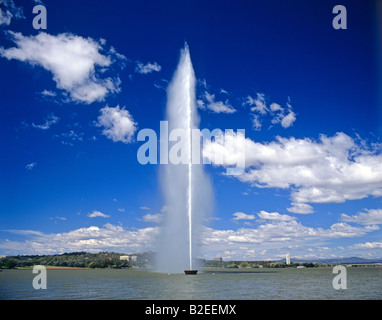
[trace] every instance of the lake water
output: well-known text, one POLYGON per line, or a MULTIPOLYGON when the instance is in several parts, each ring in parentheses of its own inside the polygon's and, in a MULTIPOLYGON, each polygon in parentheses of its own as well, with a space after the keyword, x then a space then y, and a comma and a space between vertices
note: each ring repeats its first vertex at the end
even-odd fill
POLYGON ((347 268, 347 290, 335 290, 332 285, 333 278, 337 275, 332 273, 332 268, 278 269, 220 269, 210 270, 199 273, 195 276, 180 274, 164 274, 139 270, 115 269, 47 270, 47 290, 37 290, 32 287, 32 280, 36 275, 30 270, 3 270, 0 274, 0 299, 89 299, 166 299, 170 300, 177 299, 198 300, 209 299, 213 300, 272 299, 283 300, 288 299, 359 299, 363 300, 376 299, 382 299, 382 268, 347 268))

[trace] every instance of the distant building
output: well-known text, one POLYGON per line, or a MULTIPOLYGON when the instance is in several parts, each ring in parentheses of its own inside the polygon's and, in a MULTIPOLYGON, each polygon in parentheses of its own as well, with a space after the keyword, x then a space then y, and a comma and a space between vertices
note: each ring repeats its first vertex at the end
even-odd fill
POLYGON ((222 262, 223 261, 222 257, 214 257, 213 260, 214 261, 222 262))
POLYGON ((138 256, 136 255, 126 255, 124 256, 120 256, 120 260, 124 260, 130 262, 136 262, 138 258, 138 256))
POLYGON ((290 255, 288 252, 286 255, 286 264, 289 265, 290 265, 291 261, 290 263, 290 255))
POLYGON ((0 255, 0 260, 2 258, 6 258, 8 256, 4 255, 0 255))

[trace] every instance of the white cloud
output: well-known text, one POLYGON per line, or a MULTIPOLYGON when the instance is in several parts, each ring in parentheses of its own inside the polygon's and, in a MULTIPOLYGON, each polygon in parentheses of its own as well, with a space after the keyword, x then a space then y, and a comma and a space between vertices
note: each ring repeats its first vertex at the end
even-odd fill
POLYGON ((292 205, 292 207, 286 209, 290 212, 298 214, 309 214, 314 212, 313 209, 314 208, 310 205, 302 203, 297 203, 293 202, 292 205))
MULTIPOLYGON (((208 257, 221 256, 242 259, 248 258, 253 260, 274 259, 278 257, 285 257, 285 252, 294 251, 306 256, 313 250, 317 252, 327 252, 335 249, 322 246, 322 242, 332 239, 351 238, 363 236, 380 228, 376 226, 368 226, 354 227, 344 222, 332 224, 328 229, 307 227, 294 219, 289 220, 279 214, 271 213, 265 213, 266 217, 265 222, 253 228, 240 228, 236 230, 225 229, 221 230, 203 226, 200 241, 203 253, 208 257)), ((108 223, 101 227, 94 226, 76 229, 68 232, 47 234, 39 231, 29 230, 4 230, 27 238, 21 241, 0 240, 0 248, 2 252, 13 254, 44 254, 81 251, 94 252, 105 251, 130 252, 155 251, 159 243, 160 227, 152 227, 133 230, 108 223)), ((373 249, 382 247, 379 242, 354 245, 354 249, 373 249)), ((348 255, 349 249, 343 248, 337 252, 348 255)))
MULTIPOLYGON (((230 103, 228 99, 225 99, 225 101, 216 101, 216 95, 208 92, 209 88, 205 79, 198 79, 197 84, 199 88, 198 91, 200 90, 203 92, 200 94, 198 94, 198 98, 196 102, 197 103, 197 107, 203 110, 208 110, 214 113, 222 113, 231 114, 237 111, 230 103)), ((228 95, 229 93, 225 90, 221 88, 219 91, 219 95, 228 95)))
POLYGON ((41 93, 42 96, 49 97, 56 97, 57 95, 57 93, 56 92, 44 89, 41 93))
POLYGON ((105 41, 96 41, 90 38, 85 38, 68 33, 56 35, 56 36, 42 32, 34 36, 23 36, 22 33, 8 32, 16 46, 8 49, 0 48, 0 55, 8 59, 14 59, 28 63, 34 66, 40 66, 51 72, 58 88, 69 94, 68 100, 71 101, 89 104, 96 101, 103 101, 107 94, 119 92, 120 79, 117 77, 113 78, 109 77, 104 78, 100 78, 116 59, 121 59, 122 55, 110 50, 107 56, 101 53, 105 41))
POLYGON ((120 141, 124 143, 129 143, 133 141, 133 137, 137 129, 136 124, 133 119, 129 112, 125 108, 120 109, 119 106, 115 107, 110 107, 106 106, 100 110, 101 114, 98 118, 97 126, 104 127, 102 132, 105 136, 115 142, 120 141))
POLYGON ((52 113, 51 114, 47 116, 44 123, 40 125, 37 125, 33 123, 32 124, 33 127, 36 128, 43 130, 51 129, 50 128, 50 127, 58 122, 60 118, 56 116, 52 113))
POLYGON ((352 249, 382 249, 382 242, 364 242, 366 243, 361 243, 355 244, 350 247, 352 249))
POLYGON ((252 116, 252 121, 253 129, 257 131, 260 131, 262 127, 262 124, 258 115, 254 114, 252 116))
POLYGON ((142 217, 142 220, 146 222, 159 223, 162 221, 163 215, 159 213, 155 214, 147 214, 142 217))
POLYGON ((10 25, 12 18, 19 19, 25 18, 23 14, 23 9, 20 7, 16 7, 16 6, 12 0, 0 0, 0 26, 2 25, 6 25, 6 26, 10 25))
POLYGON ((276 103, 272 103, 270 106, 270 110, 273 112, 282 111, 283 109, 280 105, 276 103))
POLYGON ((275 103, 272 103, 270 107, 272 117, 273 117, 271 121, 272 124, 276 124, 280 123, 282 127, 286 129, 287 128, 293 125, 293 124, 296 120, 296 115, 292 107, 289 103, 286 104, 286 108, 283 108, 279 105, 275 103))
POLYGON ((254 220, 255 218, 255 216, 253 215, 249 215, 242 212, 237 212, 233 214, 236 217, 234 218, 232 219, 234 220, 254 220))
MULTIPOLYGON (((270 259, 285 257, 285 252, 290 252, 291 248, 295 248, 295 251, 306 257, 309 252, 307 246, 314 247, 314 251, 318 254, 318 251, 326 252, 331 249, 321 250, 317 249, 322 241, 326 241, 332 239, 351 238, 363 236, 368 233, 380 229, 376 226, 353 227, 346 223, 338 223, 334 224, 327 229, 307 227, 296 221, 295 219, 283 221, 283 215, 274 215, 272 213, 265 216, 274 219, 270 219, 265 223, 260 225, 255 228, 240 228, 236 230, 221 230, 205 227, 203 228, 202 241, 203 246, 206 256, 222 256, 228 259, 236 259, 261 260, 265 258, 270 259), (231 252, 228 257, 227 251, 231 252), (261 254, 262 250, 266 255, 261 254)), ((344 248, 341 253, 350 254, 344 248)))
POLYGON ((355 215, 351 216, 344 214, 341 215, 341 220, 345 222, 351 222, 356 223, 362 225, 371 225, 382 224, 382 209, 366 209, 365 212, 360 212, 355 215))
POLYGON ((258 215, 261 219, 277 221, 289 221, 296 220, 296 218, 288 215, 283 214, 285 215, 280 214, 277 212, 271 212, 271 213, 264 211, 260 211, 258 214, 258 215))
POLYGON ((257 93, 256 99, 248 95, 243 105, 249 105, 250 107, 252 119, 253 129, 257 131, 260 131, 262 127, 262 122, 261 118, 267 115, 271 117, 271 121, 272 125, 276 124, 280 124, 285 129, 293 125, 296 120, 296 114, 293 109, 289 101, 284 109, 281 105, 273 102, 268 107, 265 99, 265 95, 261 93, 257 93))
POLYGON ((68 219, 65 217, 56 216, 54 217, 50 217, 49 219, 54 221, 56 223, 57 220, 65 221, 68 219))
POLYGON ((3 231, 5 231, 20 235, 29 236, 42 236, 45 234, 41 232, 40 231, 32 230, 23 230, 11 229, 7 229, 3 231))
POLYGON ((56 137, 63 138, 61 141, 62 144, 67 145, 73 146, 75 141, 83 141, 83 139, 84 133, 78 133, 73 130, 68 131, 70 132, 65 132, 59 135, 54 136, 56 137))
POLYGON ((137 73, 144 74, 152 73, 154 71, 158 72, 161 70, 161 66, 156 62, 152 63, 143 64, 142 62, 137 62, 136 68, 135 70, 137 73))
POLYGON ((25 166, 26 169, 29 170, 31 170, 38 164, 35 162, 31 163, 30 163, 25 166))
POLYGON ((166 91, 167 89, 168 84, 168 80, 164 79, 160 79, 158 82, 154 83, 154 86, 159 89, 166 91))
POLYGON ((322 134, 317 142, 307 138, 303 139, 277 137, 275 141, 264 143, 256 142, 241 135, 231 134, 226 134, 212 142, 206 142, 203 147, 203 155, 215 165, 230 166, 234 163, 242 163, 243 156, 247 170, 242 174, 236 176, 240 181, 250 183, 254 186, 261 188, 279 188, 291 190, 292 207, 287 210, 296 213, 312 213, 312 208, 307 203, 340 203, 348 200, 361 199, 369 196, 382 197, 382 160, 381 145, 375 144, 367 147, 364 142, 357 143, 350 137, 343 133, 338 133, 330 138, 322 134), (238 153, 234 153, 228 146, 245 144, 245 148, 237 148, 238 153))
POLYGON ((296 114, 292 111, 290 111, 287 115, 283 116, 281 120, 281 125, 283 128, 287 128, 291 126, 295 122, 296 118, 296 114))
MULTIPOLYGON (((198 90, 202 93, 198 94, 198 98, 196 102, 198 108, 211 111, 214 113, 222 113, 231 114, 237 111, 230 103, 228 99, 225 99, 225 101, 216 101, 216 95, 208 92, 210 88, 205 79, 197 79, 198 90)), ((225 95, 225 96, 229 95, 228 91, 221 88, 219 91, 219 95, 225 95)))
POLYGON ((108 218, 111 216, 109 215, 107 215, 99 211, 95 210, 94 211, 88 214, 87 216, 91 218, 99 217, 108 218))
POLYGON ((197 100, 199 101, 198 103, 199 107, 203 108, 207 108, 215 113, 225 113, 230 114, 236 112, 236 109, 233 108, 227 99, 225 102, 219 101, 215 101, 215 95, 211 94, 206 91, 205 90, 204 97, 205 101, 201 100, 197 100))
POLYGON ((251 106, 251 110, 252 112, 256 112, 263 115, 265 114, 269 111, 266 105, 265 99, 265 95, 261 93, 257 93, 257 97, 255 98, 250 97, 252 96, 248 96, 246 101, 245 104, 247 104, 251 106))
POLYGON ((112 251, 132 253, 141 252, 151 250, 155 247, 159 233, 159 227, 154 227, 132 230, 107 223, 102 227, 91 226, 91 227, 76 229, 68 232, 47 234, 30 230, 5 230, 13 233, 17 233, 32 238, 25 241, 0 241, 0 248, 5 251, 22 254, 52 254, 56 253, 84 251, 89 252, 112 251))

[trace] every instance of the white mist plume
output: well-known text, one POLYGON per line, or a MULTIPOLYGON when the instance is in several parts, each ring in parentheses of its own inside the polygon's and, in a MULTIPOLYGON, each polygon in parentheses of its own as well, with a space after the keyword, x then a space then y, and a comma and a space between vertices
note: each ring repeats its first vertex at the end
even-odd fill
MULTIPOLYGON (((195 77, 191 61, 189 49, 187 43, 181 53, 179 63, 167 90, 167 104, 166 111, 169 132, 178 129, 186 130, 187 134, 184 138, 188 147, 180 152, 186 152, 187 164, 176 164, 170 163, 162 166, 160 174, 162 190, 166 208, 162 229, 162 240, 158 249, 157 267, 159 271, 176 273, 195 267, 194 259, 198 256, 198 241, 200 233, 202 218, 211 211, 212 195, 210 183, 203 170, 203 165, 191 164, 191 130, 199 127, 199 120, 196 107, 195 84, 195 77)), ((171 149, 171 141, 168 148, 171 149)))

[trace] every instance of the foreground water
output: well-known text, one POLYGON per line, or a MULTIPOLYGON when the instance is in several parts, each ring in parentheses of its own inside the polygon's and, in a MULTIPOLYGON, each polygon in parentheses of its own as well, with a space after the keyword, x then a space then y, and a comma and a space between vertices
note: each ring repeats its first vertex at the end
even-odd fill
POLYGON ((209 270, 194 276, 187 276, 183 274, 169 274, 123 269, 88 269, 66 270, 47 270, 47 290, 35 290, 32 285, 33 278, 37 275, 30 270, 3 270, 0 274, 0 299, 148 299, 185 299, 189 300, 202 299, 224 300, 237 299, 345 299, 382 299, 382 268, 347 268, 347 290, 335 290, 332 285, 333 278, 337 275, 332 273, 332 268, 278 269, 223 269, 209 270))

